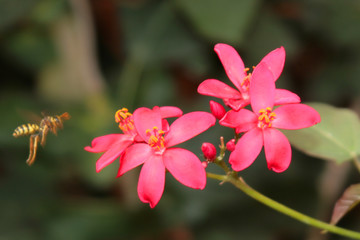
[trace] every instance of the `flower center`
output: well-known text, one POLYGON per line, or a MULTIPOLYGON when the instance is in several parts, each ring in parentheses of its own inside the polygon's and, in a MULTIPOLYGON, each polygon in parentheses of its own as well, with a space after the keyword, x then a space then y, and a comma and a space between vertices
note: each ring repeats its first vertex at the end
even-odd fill
MULTIPOLYGON (((247 75, 248 76, 244 77, 243 82, 242 80, 241 86, 244 92, 248 92, 250 87, 250 83, 252 75, 252 73, 248 73, 248 70, 249 72, 250 68, 245 68, 244 70, 247 75)), ((253 65, 253 69, 255 68, 253 65)))
POLYGON ((248 91, 250 86, 251 74, 252 73, 247 73, 249 70, 249 68, 245 68, 244 71, 245 71, 247 75, 243 80, 241 83, 241 88, 242 86, 243 90, 248 91))
POLYGON ((131 113, 127 111, 129 110, 125 108, 122 108, 115 113, 115 122, 119 124, 119 128, 125 133, 123 134, 136 135, 136 131, 134 125, 133 117, 131 113))
POLYGON ((261 109, 259 112, 258 123, 258 127, 263 129, 266 128, 271 127, 273 119, 274 120, 276 116, 276 115, 269 106, 265 109, 261 109))
POLYGON ((164 131, 160 130, 156 127, 153 127, 153 129, 147 129, 146 131, 146 135, 149 136, 148 144, 155 150, 155 153, 160 154, 161 154, 164 152, 165 148, 165 140, 163 136, 165 133, 164 131))

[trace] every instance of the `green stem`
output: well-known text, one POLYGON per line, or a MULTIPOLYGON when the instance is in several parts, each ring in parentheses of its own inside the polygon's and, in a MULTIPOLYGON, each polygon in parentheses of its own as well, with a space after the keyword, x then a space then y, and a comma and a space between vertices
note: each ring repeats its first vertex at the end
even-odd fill
POLYGON ((219 180, 223 182, 229 182, 249 196, 258 201, 269 207, 293 218, 308 225, 315 227, 340 235, 355 239, 360 239, 360 233, 358 232, 352 231, 335 226, 310 217, 292 209, 265 196, 255 190, 245 183, 244 179, 236 177, 232 174, 224 175, 220 175, 211 173, 207 173, 207 177, 219 180))
POLYGON ((220 146, 219 144, 220 149, 220 153, 218 157, 214 160, 214 163, 221 167, 226 173, 232 172, 231 171, 231 170, 226 164, 223 160, 224 156, 225 158, 226 147, 224 142, 224 138, 222 137, 220 137, 220 146))
POLYGON ((220 181, 227 181, 228 177, 226 175, 222 175, 210 173, 206 172, 208 173, 206 173, 208 178, 212 178, 220 181))

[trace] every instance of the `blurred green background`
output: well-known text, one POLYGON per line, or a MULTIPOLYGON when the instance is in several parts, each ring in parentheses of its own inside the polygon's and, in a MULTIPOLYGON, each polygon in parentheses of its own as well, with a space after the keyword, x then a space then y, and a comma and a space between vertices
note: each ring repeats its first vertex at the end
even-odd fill
MULTIPOLYGON (((303 101, 319 101, 359 111, 360 107, 360 0, 302 0, 296 1, 222 0, 0 0, 0 213, 0 239, 103 240, 128 239, 150 240, 155 239, 263 239, 267 240, 326 239, 343 239, 337 236, 319 234, 319 230, 310 228, 255 202, 229 184, 221 185, 210 178, 204 191, 190 189, 175 181, 171 174, 167 175, 164 196, 153 210, 138 200, 136 189, 139 168, 116 180, 118 162, 114 163, 99 173, 95 173, 95 162, 100 155, 84 152, 83 147, 90 144, 94 137, 120 131, 114 121, 115 110, 126 107, 131 111, 141 106, 172 105, 182 108, 184 112, 198 110, 209 111, 208 101, 213 98, 197 95, 197 86, 206 78, 218 78, 230 84, 213 49, 217 42, 228 43, 237 49, 248 67, 254 66, 270 51, 283 45, 287 53, 285 69, 276 86, 289 89, 299 94, 303 101), (66 111, 73 115, 57 136, 49 134, 45 148, 39 147, 36 163, 30 167, 25 164, 29 149, 29 137, 13 138, 12 133, 17 126, 32 121, 33 115, 43 112, 51 115, 60 114, 66 111)), ((333 205, 347 185, 359 182, 359 175, 349 163, 339 166, 317 159, 308 157, 294 149, 292 164, 286 172, 279 174, 268 171, 265 159, 261 157, 241 174, 250 185, 272 198, 309 215, 329 222, 333 205)), ((232 137, 232 130, 217 126, 183 145, 201 157, 200 144, 205 141, 218 144, 220 135, 227 141, 232 137)), ((360 230, 360 211, 356 209, 338 224, 347 228, 360 230)), ((208 171, 219 172, 214 166, 209 166, 208 171)))

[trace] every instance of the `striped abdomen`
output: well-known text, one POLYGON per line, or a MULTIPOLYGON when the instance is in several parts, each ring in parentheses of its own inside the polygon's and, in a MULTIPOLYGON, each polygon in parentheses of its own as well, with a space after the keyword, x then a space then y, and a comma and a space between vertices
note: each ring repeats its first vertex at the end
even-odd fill
POLYGON ((29 124, 24 124, 18 127, 14 130, 13 136, 16 137, 28 135, 33 134, 39 131, 39 125, 35 124, 33 124, 27 123, 29 124))

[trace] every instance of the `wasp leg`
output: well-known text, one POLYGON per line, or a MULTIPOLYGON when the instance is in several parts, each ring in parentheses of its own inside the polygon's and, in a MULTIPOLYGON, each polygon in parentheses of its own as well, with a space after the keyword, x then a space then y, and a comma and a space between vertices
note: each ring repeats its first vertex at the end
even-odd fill
POLYGON ((60 122, 54 122, 51 126, 51 130, 55 136, 56 134, 57 136, 57 128, 61 129, 63 128, 63 124, 60 122))
POLYGON ((30 164, 29 163, 29 161, 33 158, 34 148, 34 139, 35 135, 31 135, 30 138, 30 145, 29 143, 30 147, 29 156, 27 160, 26 159, 26 163, 30 164))
POLYGON ((38 133, 41 134, 41 144, 44 148, 46 142, 46 138, 49 130, 49 128, 46 124, 41 132, 38 133))
POLYGON ((38 134, 34 134, 30 136, 30 152, 29 157, 26 161, 26 163, 30 166, 32 165, 35 160, 37 149, 38 147, 38 143, 40 139, 40 135, 38 134))

